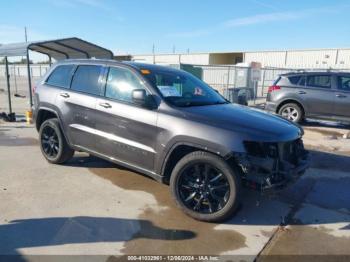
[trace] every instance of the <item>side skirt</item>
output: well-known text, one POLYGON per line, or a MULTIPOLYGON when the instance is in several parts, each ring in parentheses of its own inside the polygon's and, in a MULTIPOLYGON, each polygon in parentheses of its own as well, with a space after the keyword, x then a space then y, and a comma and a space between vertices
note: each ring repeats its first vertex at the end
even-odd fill
POLYGON ((110 162, 114 163, 143 174, 150 177, 159 182, 164 183, 164 177, 152 171, 136 166, 132 165, 128 163, 115 158, 104 155, 97 152, 78 145, 74 145, 73 147, 71 144, 71 147, 78 151, 82 151, 90 154, 103 159, 110 162))

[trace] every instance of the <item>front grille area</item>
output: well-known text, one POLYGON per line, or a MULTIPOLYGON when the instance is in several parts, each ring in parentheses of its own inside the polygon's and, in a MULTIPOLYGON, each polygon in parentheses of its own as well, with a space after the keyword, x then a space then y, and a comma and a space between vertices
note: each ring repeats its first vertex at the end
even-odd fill
POLYGON ((285 161, 294 165, 298 165, 298 159, 303 155, 304 149, 303 143, 301 139, 297 139, 295 140, 286 142, 274 143, 266 143, 247 141, 244 144, 248 154, 251 156, 263 158, 272 158, 279 159, 285 161))
POLYGON ((282 153, 281 158, 285 161, 294 165, 297 165, 299 161, 299 159, 303 157, 305 149, 304 151, 304 148, 303 143, 301 139, 299 139, 289 142, 282 143, 281 148, 282 153))
POLYGON ((255 157, 259 157, 263 158, 270 157, 274 158, 278 156, 278 144, 276 143, 262 143, 258 142, 246 141, 244 144, 248 154, 255 157))
POLYGON ((297 140, 276 143, 252 142, 253 141, 244 142, 246 153, 244 154, 236 154, 235 156, 237 161, 242 169, 244 176, 241 178, 248 183, 246 184, 253 184, 263 190, 285 184, 299 176, 305 171, 308 166, 308 153, 304 148, 303 143, 301 139, 295 139, 297 140))

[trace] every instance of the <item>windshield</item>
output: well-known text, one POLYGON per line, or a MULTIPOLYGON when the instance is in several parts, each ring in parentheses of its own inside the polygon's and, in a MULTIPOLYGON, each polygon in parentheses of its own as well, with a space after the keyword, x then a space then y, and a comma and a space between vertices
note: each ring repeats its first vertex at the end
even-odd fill
POLYGON ((180 71, 173 71, 147 70, 140 70, 143 74, 155 88, 157 88, 163 96, 166 101, 173 105, 181 107, 195 106, 199 106, 230 103, 219 94, 213 89, 202 81, 190 74, 186 72, 180 71))

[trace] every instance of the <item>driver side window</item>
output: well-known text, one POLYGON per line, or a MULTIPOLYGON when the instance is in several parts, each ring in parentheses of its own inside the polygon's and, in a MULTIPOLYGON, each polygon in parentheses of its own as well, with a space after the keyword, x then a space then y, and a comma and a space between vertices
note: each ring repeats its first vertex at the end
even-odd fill
POLYGON ((147 91, 141 81, 134 73, 127 69, 119 67, 110 67, 107 79, 106 86, 105 97, 109 98, 130 103, 132 103, 132 91, 136 89, 143 89, 147 91))
POLYGON ((342 76, 338 77, 338 88, 345 91, 350 91, 350 76, 342 76))

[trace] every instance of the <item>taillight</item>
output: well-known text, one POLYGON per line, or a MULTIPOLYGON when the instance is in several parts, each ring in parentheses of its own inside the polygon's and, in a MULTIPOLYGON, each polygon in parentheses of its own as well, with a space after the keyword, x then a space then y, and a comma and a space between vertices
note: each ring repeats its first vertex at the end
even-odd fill
POLYGON ((34 95, 35 94, 36 86, 35 84, 33 87, 32 85, 32 94, 34 95))
POLYGON ((268 93, 270 93, 274 91, 280 90, 281 88, 282 87, 275 85, 271 85, 273 86, 269 86, 268 91, 268 93))

